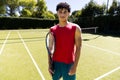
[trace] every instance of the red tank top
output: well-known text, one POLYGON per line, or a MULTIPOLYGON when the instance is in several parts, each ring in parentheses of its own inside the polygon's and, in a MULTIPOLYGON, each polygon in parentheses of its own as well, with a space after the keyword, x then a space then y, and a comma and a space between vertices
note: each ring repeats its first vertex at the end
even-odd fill
POLYGON ((73 63, 75 58, 75 45, 74 47, 75 41, 75 34, 76 26, 74 24, 70 23, 69 23, 64 27, 59 27, 59 25, 54 25, 56 26, 51 27, 50 31, 53 32, 53 33, 55 37, 56 44, 55 45, 55 51, 53 55, 53 61, 62 62, 68 64, 73 63))

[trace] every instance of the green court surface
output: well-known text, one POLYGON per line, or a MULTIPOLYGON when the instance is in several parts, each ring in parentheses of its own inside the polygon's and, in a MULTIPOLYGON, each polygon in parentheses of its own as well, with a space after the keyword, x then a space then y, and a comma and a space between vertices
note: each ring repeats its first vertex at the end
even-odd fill
MULTIPOLYGON (((46 29, 29 29, 25 30, 1 30, 0 33, 0 80, 52 80, 50 75, 49 74, 48 70, 47 53, 45 45, 45 35, 47 34, 48 30, 46 29)), ((77 80, 120 80, 120 37, 106 36, 94 34, 87 34, 83 33, 82 36, 83 39, 82 44, 82 48, 81 55, 77 70, 77 80)))

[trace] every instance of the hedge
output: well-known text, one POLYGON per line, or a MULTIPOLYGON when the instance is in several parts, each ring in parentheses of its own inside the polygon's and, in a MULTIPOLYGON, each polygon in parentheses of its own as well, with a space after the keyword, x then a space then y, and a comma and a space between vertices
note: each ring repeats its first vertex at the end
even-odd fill
MULTIPOLYGON (((19 18, 11 17, 0 17, 0 29, 27 29, 34 28, 32 29, 39 28, 48 28, 52 26, 53 26, 53 25, 58 23, 58 20, 43 19, 37 18, 27 18, 23 17, 19 18)), ((82 27, 82 28, 93 27, 99 27, 99 32, 104 32, 108 33, 112 31, 115 32, 120 32, 120 16, 99 16, 97 17, 79 17, 78 20, 75 21, 75 23, 76 23, 82 27)))
POLYGON ((32 29, 39 28, 48 28, 52 26, 53 26, 53 25, 58 23, 58 20, 43 19, 35 18, 22 18, 8 17, 0 17, 0 29, 17 29, 21 28, 22 29, 27 29, 34 28, 32 29))
POLYGON ((82 28, 91 27, 99 27, 99 32, 107 32, 105 33, 114 32, 120 32, 120 16, 100 16, 96 17, 79 17, 77 21, 74 22, 76 23, 82 27, 82 28))

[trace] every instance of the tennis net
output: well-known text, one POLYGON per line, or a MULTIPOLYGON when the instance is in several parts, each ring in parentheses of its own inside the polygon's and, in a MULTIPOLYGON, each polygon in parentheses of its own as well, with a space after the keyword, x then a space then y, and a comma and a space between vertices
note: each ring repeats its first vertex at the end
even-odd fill
POLYGON ((98 34, 98 29, 97 31, 98 27, 90 27, 88 28, 81 28, 83 34, 82 35, 82 40, 85 41, 94 40, 98 38, 99 37, 101 36, 96 34, 97 32, 98 34))
POLYGON ((90 27, 86 28, 81 28, 83 33, 97 33, 97 31, 98 27, 90 27))

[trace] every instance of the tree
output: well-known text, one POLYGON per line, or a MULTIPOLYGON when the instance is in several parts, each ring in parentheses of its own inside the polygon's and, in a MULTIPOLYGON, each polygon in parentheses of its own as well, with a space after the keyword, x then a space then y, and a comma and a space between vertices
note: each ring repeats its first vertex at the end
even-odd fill
POLYGON ((20 6, 24 9, 26 9, 30 11, 32 14, 34 11, 35 7, 37 3, 35 0, 20 0, 20 1, 19 5, 20 3, 19 7, 20 6))
POLYGON ((107 11, 106 7, 107 7, 105 3, 103 3, 101 7, 103 10, 103 14, 106 15, 107 11))
POLYGON ((117 13, 118 16, 120 16, 120 2, 118 2, 117 13))
POLYGON ((95 0, 91 0, 88 4, 86 4, 85 8, 82 9, 82 11, 81 15, 84 16, 95 16, 102 15, 104 12, 104 8, 96 3, 96 2, 93 1, 95 0))
POLYGON ((55 18, 54 14, 50 11, 47 11, 46 14, 45 18, 50 19, 55 19, 55 18))
POLYGON ((15 14, 16 9, 19 5, 19 0, 5 0, 7 7, 9 7, 9 9, 8 13, 10 16, 14 16, 15 14))
POLYGON ((33 17, 46 18, 47 11, 47 7, 45 1, 46 0, 37 0, 36 9, 37 10, 33 13, 33 17))
POLYGON ((75 10, 77 11, 73 11, 70 17, 69 16, 69 20, 72 22, 75 22, 81 14, 81 10, 75 10))
POLYGON ((4 0, 0 0, 0 14, 5 14, 6 11, 5 4, 4 0))
POLYGON ((34 10, 36 3, 36 1, 34 0, 1 0, 1 2, 0 3, 1 5, 4 1, 4 5, 1 6, 0 4, 0 7, 1 12, 2 12, 6 11, 4 12, 8 14, 11 16, 16 16, 16 12, 18 12, 20 15, 22 10, 20 10, 20 8, 24 9, 25 7, 25 9, 30 11, 32 13, 34 10))
POLYGON ((111 4, 109 11, 107 12, 111 15, 113 15, 117 13, 117 0, 113 0, 112 5, 111 4))
POLYGON ((81 10, 75 10, 77 11, 73 11, 71 15, 72 16, 76 18, 80 16, 81 14, 81 10))
POLYGON ((31 17, 32 14, 29 10, 24 8, 21 12, 22 13, 21 17, 31 17))

